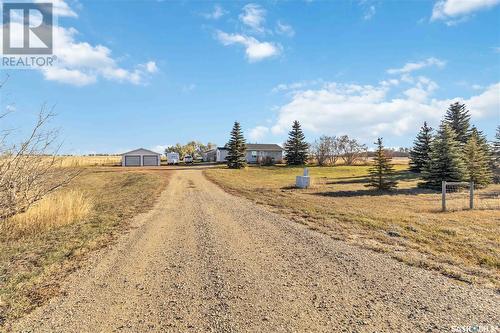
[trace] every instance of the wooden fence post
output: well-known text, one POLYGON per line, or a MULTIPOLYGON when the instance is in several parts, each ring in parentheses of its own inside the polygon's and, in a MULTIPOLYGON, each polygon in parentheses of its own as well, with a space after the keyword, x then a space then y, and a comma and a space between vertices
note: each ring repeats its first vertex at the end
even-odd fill
POLYGON ((470 182, 469 187, 470 185, 470 208, 471 210, 474 209, 474 182, 470 182))
POLYGON ((446 210, 446 181, 442 181, 442 211, 445 212, 446 210))

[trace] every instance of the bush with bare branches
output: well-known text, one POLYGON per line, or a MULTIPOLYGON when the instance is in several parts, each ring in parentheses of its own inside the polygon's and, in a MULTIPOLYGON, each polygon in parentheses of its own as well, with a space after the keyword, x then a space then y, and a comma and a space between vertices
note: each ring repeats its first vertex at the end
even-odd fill
POLYGON ((358 142, 356 139, 351 139, 346 135, 339 137, 339 147, 341 151, 341 157, 343 161, 346 165, 353 165, 358 162, 362 160, 367 160, 367 146, 358 142))
POLYGON ((340 139, 335 136, 329 136, 323 135, 310 146, 311 151, 311 155, 315 158, 319 166, 330 165, 334 165, 336 164, 341 153, 340 139))
POLYGON ((0 114, 0 223, 8 218, 25 211, 32 205, 48 194, 65 185, 78 174, 78 170, 70 168, 58 168, 57 163, 57 152, 59 148, 57 142, 58 132, 47 128, 48 123, 54 116, 52 109, 44 105, 39 112, 37 120, 29 134, 25 139, 18 143, 13 143, 13 131, 2 127, 9 112, 0 114))
POLYGON ((356 139, 352 139, 345 135, 340 137, 323 135, 310 146, 310 152, 318 164, 320 166, 337 164, 338 160, 342 159, 345 165, 352 165, 362 160, 366 160, 367 156, 367 146, 359 143, 356 139))

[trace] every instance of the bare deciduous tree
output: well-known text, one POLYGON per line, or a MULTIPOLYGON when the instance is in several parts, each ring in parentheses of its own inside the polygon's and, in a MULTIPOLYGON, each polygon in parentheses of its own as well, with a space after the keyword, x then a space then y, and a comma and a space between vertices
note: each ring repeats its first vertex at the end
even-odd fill
POLYGON ((340 136, 339 141, 341 153, 341 157, 346 165, 354 165, 357 161, 361 160, 366 159, 367 155, 367 146, 359 143, 356 139, 352 139, 345 135, 341 137, 340 136))
POLYGON ((340 138, 334 136, 330 138, 330 153, 328 156, 328 160, 330 165, 335 165, 340 157, 342 153, 342 147, 340 138))
POLYGON ((331 153, 331 137, 324 135, 323 135, 313 143, 310 147, 311 154, 316 160, 319 166, 323 166, 327 163, 329 156, 331 153))
POLYGON ((182 146, 179 142, 174 146, 168 146, 165 150, 165 155, 169 152, 176 152, 182 157, 186 155, 197 156, 201 156, 206 150, 213 149, 217 146, 210 142, 206 145, 198 141, 191 141, 186 144, 182 146))
MULTIPOLYGON (((46 195, 66 184, 78 174, 78 170, 67 168, 60 168, 56 157, 59 146, 56 141, 58 137, 58 131, 46 129, 48 121, 55 116, 51 109, 44 105, 41 109, 36 122, 26 139, 17 144, 11 142, 13 139, 12 130, 0 128, 0 222, 12 216, 25 211, 33 204, 41 199, 46 195)), ((6 112, 0 115, 1 122, 10 112, 6 112)))
POLYGON ((323 135, 311 145, 311 149, 310 152, 320 166, 329 165, 335 165, 341 157, 346 165, 351 165, 360 160, 366 158, 367 146, 358 143, 355 139, 351 139, 346 135, 340 137, 323 135))

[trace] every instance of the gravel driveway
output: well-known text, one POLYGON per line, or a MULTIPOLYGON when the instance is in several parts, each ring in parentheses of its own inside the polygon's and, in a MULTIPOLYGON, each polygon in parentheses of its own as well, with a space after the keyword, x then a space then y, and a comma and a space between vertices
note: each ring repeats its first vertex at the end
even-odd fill
POLYGON ((124 235, 110 248, 95 253, 84 268, 74 273, 63 285, 63 294, 14 325, 13 331, 42 332, 431 332, 456 331, 477 325, 494 333, 500 320, 500 296, 492 290, 462 284, 439 274, 402 264, 381 254, 358 248, 305 228, 248 201, 226 193, 203 177, 201 170, 174 170, 170 183, 154 209, 136 218, 130 232, 124 235))

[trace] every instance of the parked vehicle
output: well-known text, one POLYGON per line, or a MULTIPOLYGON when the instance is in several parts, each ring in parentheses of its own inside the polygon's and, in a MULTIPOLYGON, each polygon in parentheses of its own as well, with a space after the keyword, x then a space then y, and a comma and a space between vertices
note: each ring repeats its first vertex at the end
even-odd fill
POLYGON ((177 165, 179 163, 180 159, 179 154, 175 152, 170 152, 166 154, 167 158, 167 164, 177 165))
POLYGON ((192 164, 193 162, 193 157, 191 155, 187 155, 185 156, 184 157, 184 163, 188 164, 188 163, 192 164))

